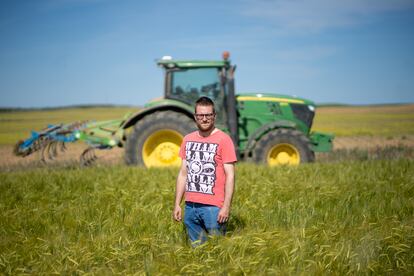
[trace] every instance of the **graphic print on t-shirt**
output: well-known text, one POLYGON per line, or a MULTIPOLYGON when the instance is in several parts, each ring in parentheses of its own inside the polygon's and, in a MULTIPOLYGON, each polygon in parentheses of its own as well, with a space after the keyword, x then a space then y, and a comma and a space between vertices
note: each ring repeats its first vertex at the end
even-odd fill
POLYGON ((213 189, 216 179, 216 168, 215 157, 217 152, 218 144, 212 143, 206 143, 187 141, 185 147, 186 151, 187 169, 187 182, 186 191, 214 195, 213 189))

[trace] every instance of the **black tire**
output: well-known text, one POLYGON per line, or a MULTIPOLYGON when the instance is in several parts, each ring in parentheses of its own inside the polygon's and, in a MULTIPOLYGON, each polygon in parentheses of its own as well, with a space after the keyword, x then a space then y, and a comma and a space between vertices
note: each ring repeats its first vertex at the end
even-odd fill
MULTIPOLYGON (((135 124, 131 132, 126 141, 125 160, 128 165, 135 165, 148 166, 145 162, 143 152, 145 142, 156 133, 162 131, 172 131, 177 133, 182 137, 195 130, 195 121, 183 114, 172 111, 159 111, 154 113, 153 113, 146 116, 135 124)), ((174 140, 175 144, 177 144, 177 139, 174 140)))
POLYGON ((257 163, 264 163, 270 165, 296 165, 300 163, 304 163, 313 162, 315 158, 314 152, 312 151, 310 141, 302 132, 292 129, 277 129, 266 134, 257 142, 253 151, 253 161, 257 163))

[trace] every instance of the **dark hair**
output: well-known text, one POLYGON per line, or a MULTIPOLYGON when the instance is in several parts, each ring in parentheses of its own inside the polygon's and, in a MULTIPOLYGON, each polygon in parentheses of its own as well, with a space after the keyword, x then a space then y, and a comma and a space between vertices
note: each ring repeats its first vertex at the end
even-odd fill
POLYGON ((195 113, 196 111, 196 107, 199 106, 211 106, 213 107, 213 111, 215 114, 215 110, 214 103, 210 98, 203 96, 201 97, 196 101, 195 106, 195 113))

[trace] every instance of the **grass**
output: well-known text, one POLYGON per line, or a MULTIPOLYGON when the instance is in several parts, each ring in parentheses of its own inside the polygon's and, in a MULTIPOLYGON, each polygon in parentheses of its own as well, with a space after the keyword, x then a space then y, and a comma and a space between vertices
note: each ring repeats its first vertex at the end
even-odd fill
POLYGON ((406 159, 394 159, 309 164, 294 168, 270 168, 248 164, 237 165, 237 187, 228 234, 222 238, 216 238, 194 250, 187 244, 184 229, 180 223, 174 223, 171 217, 176 169, 160 170, 120 166, 87 168, 35 169, 19 172, 0 173, 0 273, 9 274, 143 274, 257 274, 389 274, 414 273, 414 161, 406 159))
MULTIPOLYGON (((178 274, 255 274, 414 274, 414 150, 401 145, 376 149, 340 149, 328 154, 318 156, 318 162, 294 168, 270 168, 248 164, 237 165, 237 186, 228 233, 225 237, 215 238, 195 250, 188 245, 183 224, 173 222, 171 218, 176 169, 158 170, 121 166, 101 166, 79 169, 77 163, 55 164, 49 167, 34 164, 0 169, 0 274, 10 275, 21 274, 147 274, 151 275, 178 274)), ((313 130, 331 132, 339 136, 402 136, 414 134, 414 105, 367 107, 318 107, 313 130)), ((65 123, 87 119, 104 120, 119 118, 133 109, 127 108, 81 108, 60 110, 0 112, 0 144, 9 145, 28 137, 30 130, 39 130, 51 123, 65 123)))

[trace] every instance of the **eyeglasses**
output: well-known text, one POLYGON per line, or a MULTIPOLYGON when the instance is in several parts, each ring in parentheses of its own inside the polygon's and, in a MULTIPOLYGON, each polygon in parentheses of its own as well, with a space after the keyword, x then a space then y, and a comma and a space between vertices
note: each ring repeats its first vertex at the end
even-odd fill
POLYGON ((202 120, 204 117, 209 120, 213 118, 215 115, 215 113, 208 113, 206 114, 194 114, 197 120, 202 120))

